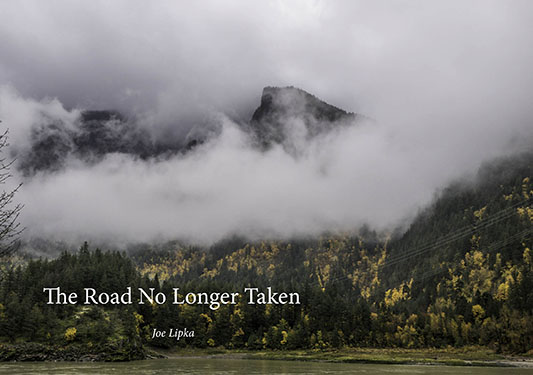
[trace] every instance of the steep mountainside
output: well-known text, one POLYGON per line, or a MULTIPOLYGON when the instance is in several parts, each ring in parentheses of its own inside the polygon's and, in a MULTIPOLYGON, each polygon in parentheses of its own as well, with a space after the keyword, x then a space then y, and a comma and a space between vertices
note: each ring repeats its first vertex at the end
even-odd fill
MULTIPOLYGON (((51 119, 48 123, 37 125, 31 130, 29 149, 20 150, 17 166, 28 176, 40 171, 54 171, 62 169, 70 158, 87 163, 97 162, 109 153, 122 153, 143 159, 168 156, 178 153, 186 153, 208 140, 218 136, 222 126, 214 120, 197 124, 181 139, 157 139, 141 124, 125 117, 115 111, 103 110, 82 112, 79 118, 72 124, 67 124, 60 120, 51 119)), ((339 126, 345 126, 353 123, 356 116, 328 104, 302 90, 291 87, 282 88, 268 87, 263 90, 261 102, 249 123, 239 124, 243 131, 247 132, 258 146, 264 148, 274 143, 282 144, 291 152, 297 139, 309 139, 328 132, 339 126)))
MULTIPOLYGON (((30 261, 27 266, 8 270, 0 281, 0 337, 13 342, 19 339, 58 343, 76 339, 75 327, 80 328, 79 340, 114 345, 128 339, 135 349, 141 341, 163 346, 186 345, 172 340, 152 342, 149 334, 153 328, 189 327, 199 333, 187 344, 200 347, 221 346, 232 348, 274 349, 321 348, 348 346, 398 347, 435 347, 483 345, 501 352, 529 352, 533 347, 533 152, 488 162, 471 181, 455 182, 440 192, 431 205, 420 213, 405 232, 397 233, 386 240, 368 230, 342 234, 330 233, 317 238, 254 242, 236 238, 226 240, 205 249, 173 241, 162 245, 138 244, 126 254, 93 252, 85 244, 76 256, 66 252, 54 261, 30 261), (43 303, 42 285, 56 285, 67 290, 80 290, 87 284, 112 292, 129 285, 149 287, 168 294, 174 286, 187 291, 215 292, 240 290, 247 286, 301 293, 301 305, 256 306, 240 303, 213 310, 204 305, 175 307, 170 305, 117 308, 120 314, 109 313, 114 307, 100 306, 81 308, 66 306, 55 309, 43 303), (101 316, 130 322, 119 331, 104 323, 109 333, 93 338, 89 330, 101 316)), ((59 168, 70 154, 90 162, 110 152, 130 153, 144 158, 163 152, 143 132, 114 112, 89 112, 83 114, 73 129, 55 123, 34 132, 34 144, 27 163, 28 171, 59 168)), ((310 139, 339 126, 353 124, 356 116, 331 106, 298 89, 290 88, 267 88, 249 126, 245 128, 263 149, 279 143, 291 153, 296 130, 301 138, 310 139)))
POLYGON ((345 111, 324 102, 303 90, 292 87, 266 87, 263 91, 260 105, 253 114, 250 127, 257 140, 264 148, 274 143, 286 143, 291 136, 301 136, 305 138, 312 138, 329 131, 339 126, 352 124, 356 119, 356 115, 345 111))
POLYGON ((228 348, 283 349, 349 347, 437 347, 483 345, 499 352, 523 353, 533 350, 533 204, 533 154, 492 162, 481 170, 476 181, 454 185, 443 191, 431 207, 421 213, 406 232, 386 241, 380 241, 370 232, 358 236, 333 234, 287 242, 269 241, 250 243, 241 239, 231 239, 203 249, 172 242, 162 246, 139 245, 126 254, 91 251, 85 244, 77 254, 64 253, 56 260, 33 260, 23 267, 7 270, 0 282, 0 340, 14 342, 21 340, 58 345, 112 346, 125 354, 138 353, 143 342, 159 346, 191 345, 196 347, 223 346, 228 348), (300 294, 301 305, 250 305, 243 301, 213 309, 206 305, 140 305, 48 306, 41 289, 49 284, 80 293, 88 285, 107 292, 122 290, 127 286, 149 288, 170 296, 175 286, 182 291, 203 293, 242 291, 244 287, 264 288, 300 294), (195 330, 192 340, 150 339, 154 327, 165 330, 178 326, 195 330))
MULTIPOLYGON (((207 251, 170 244, 167 249, 144 250, 134 255, 144 273, 172 283, 204 288, 210 285, 272 285, 289 290, 305 290, 313 296, 300 314, 313 317, 327 303, 328 316, 337 323, 313 323, 331 345, 339 340, 335 332, 345 332, 344 342, 351 345, 400 346, 404 347, 486 345, 500 351, 523 352, 533 349, 533 263, 531 249, 533 245, 533 153, 493 162, 482 168, 475 181, 454 184, 443 191, 429 208, 423 211, 406 232, 383 243, 363 237, 335 235, 304 241, 248 243, 236 240, 217 244, 207 251), (355 311, 348 306, 358 306, 355 311)), ((302 321, 293 317, 289 324, 296 332, 302 321)), ((313 343, 319 333, 314 331, 315 338, 307 337, 313 343)))
POLYGON ((150 134, 145 130, 140 128, 114 111, 87 111, 81 113, 80 118, 73 124, 66 124, 61 121, 56 121, 33 128, 30 137, 31 144, 28 150, 24 150, 23 154, 18 156, 18 166, 27 176, 39 171, 54 171, 63 168, 69 157, 88 162, 94 162, 99 160, 107 154, 112 153, 122 153, 134 155, 141 158, 147 158, 168 150, 159 150, 157 146, 152 140, 150 134))

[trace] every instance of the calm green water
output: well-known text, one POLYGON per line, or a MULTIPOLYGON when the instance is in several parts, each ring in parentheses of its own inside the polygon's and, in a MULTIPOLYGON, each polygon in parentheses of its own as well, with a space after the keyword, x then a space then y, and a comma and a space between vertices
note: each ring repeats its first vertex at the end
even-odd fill
POLYGON ((428 366, 376 365, 322 363, 308 362, 216 359, 193 358, 154 360, 122 363, 0 363, 0 374, 52 374, 56 375, 69 374, 98 374, 102 375, 113 374, 126 374, 130 375, 145 374, 156 374, 160 375, 173 374, 217 374, 221 375, 234 374, 363 374, 369 375, 380 374, 429 374, 433 375, 448 374, 467 374, 490 375, 509 374, 514 375, 533 374, 533 369, 505 368, 484 368, 462 367, 428 366))

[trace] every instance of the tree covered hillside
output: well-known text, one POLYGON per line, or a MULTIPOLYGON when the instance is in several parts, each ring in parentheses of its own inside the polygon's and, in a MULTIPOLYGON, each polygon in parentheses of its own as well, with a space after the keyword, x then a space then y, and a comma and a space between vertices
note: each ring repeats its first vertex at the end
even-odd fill
POLYGON ((441 192, 430 207, 421 212, 405 233, 397 234, 386 240, 369 231, 355 235, 329 234, 319 238, 251 243, 240 239, 231 239, 203 249, 172 242, 160 247, 140 246, 128 255, 89 250, 86 245, 76 254, 65 253, 55 260, 32 260, 28 264, 5 272, 0 283, 0 336, 4 342, 37 342, 56 345, 110 346, 123 351, 137 351, 144 345, 280 349, 343 347, 405 347, 409 348, 481 345, 503 352, 527 352, 533 349, 533 262, 532 258, 533 204, 533 155, 523 155, 492 163, 482 168, 474 181, 453 184, 441 192), (78 291, 89 286, 104 291, 123 291, 126 286, 151 288, 169 295, 175 286, 186 292, 240 291, 247 286, 301 293, 301 305, 250 305, 241 300, 237 305, 223 305, 214 311, 206 305, 136 304, 125 306, 58 306, 45 304, 44 286, 60 286, 63 290, 78 291), (153 329, 184 328, 195 331, 194 337, 178 341, 171 338, 151 338, 153 329))

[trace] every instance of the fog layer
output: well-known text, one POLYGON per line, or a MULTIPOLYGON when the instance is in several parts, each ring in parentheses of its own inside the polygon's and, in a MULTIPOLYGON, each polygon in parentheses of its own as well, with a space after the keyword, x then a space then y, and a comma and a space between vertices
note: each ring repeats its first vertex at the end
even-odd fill
POLYGON ((366 223, 378 229, 389 229, 409 218, 449 181, 476 170, 482 161, 528 147, 531 143, 533 96, 533 3, 526 1, 507 2, 351 2, 345 1, 260 2, 140 2, 23 1, 0 3, 0 48, 0 118, 10 131, 13 156, 27 152, 34 128, 53 122, 72 127, 83 109, 119 109, 155 138, 177 141, 206 117, 222 126, 222 134, 189 153, 161 159, 142 160, 123 154, 110 154, 97 163, 88 164, 73 158, 63 170, 24 177, 14 170, 13 182, 25 182, 18 198, 25 206, 22 219, 27 228, 26 235, 74 239, 108 238, 123 241, 141 241, 164 238, 183 238, 204 244, 237 232, 254 238, 318 234, 325 230, 350 230, 366 223), (263 86, 298 86, 341 108, 368 116, 373 120, 310 140, 293 134, 302 152, 295 157, 278 145, 265 152, 255 149, 235 121, 247 121, 258 104, 263 86))

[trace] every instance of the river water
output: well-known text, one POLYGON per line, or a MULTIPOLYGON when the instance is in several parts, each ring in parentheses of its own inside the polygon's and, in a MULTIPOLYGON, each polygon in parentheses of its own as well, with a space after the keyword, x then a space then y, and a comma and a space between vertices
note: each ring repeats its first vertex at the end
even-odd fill
POLYGON ((533 374, 533 369, 517 368, 501 368, 467 367, 392 365, 358 364, 311 362, 279 361, 232 359, 181 358, 170 359, 138 361, 123 363, 82 363, 64 362, 0 363, 0 374, 39 374, 70 375, 95 374, 104 375, 113 374, 142 375, 151 374, 163 375, 172 374, 215 374, 219 375, 238 374, 362 374, 368 375, 387 374, 429 374, 433 375, 456 374, 491 375, 508 374, 512 375, 533 374))

